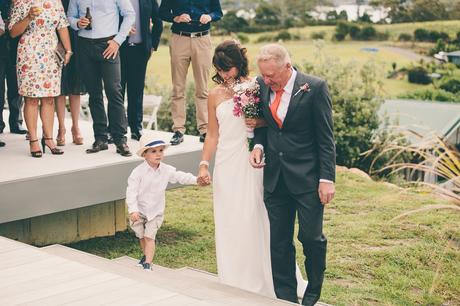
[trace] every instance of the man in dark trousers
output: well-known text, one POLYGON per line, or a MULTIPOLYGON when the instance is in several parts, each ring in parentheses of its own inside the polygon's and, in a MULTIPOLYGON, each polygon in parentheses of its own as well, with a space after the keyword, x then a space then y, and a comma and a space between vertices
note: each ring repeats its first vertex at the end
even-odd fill
POLYGON ((277 43, 262 47, 257 60, 261 76, 257 79, 261 87, 260 92, 263 114, 268 127, 256 129, 254 149, 251 154, 250 163, 257 168, 264 167, 264 200, 269 216, 272 269, 275 291, 278 298, 297 303, 297 292, 295 248, 293 243, 294 223, 297 214, 299 225, 298 239, 302 244, 308 281, 308 285, 302 301, 302 305, 313 305, 319 300, 326 266, 326 251, 327 241, 323 233, 323 216, 324 206, 331 201, 335 193, 335 146, 333 134, 332 105, 326 82, 316 77, 297 72, 292 66, 287 50, 277 43), (264 153, 266 162, 261 159, 264 153))
POLYGON ((144 87, 147 65, 152 52, 157 50, 163 28, 162 20, 159 18, 158 5, 156 0, 130 0, 136 14, 136 19, 135 24, 129 36, 120 48, 121 64, 121 79, 123 96, 127 92, 128 105, 127 114, 132 139, 139 140, 142 135, 143 107, 143 101, 144 87))
POLYGON ((116 146, 116 152, 123 156, 132 156, 126 143, 127 122, 121 86, 121 75, 119 49, 121 45, 125 40, 135 22, 135 13, 130 0, 105 0, 101 1, 83 0, 71 0, 69 4, 68 16, 71 27, 78 32, 78 49, 85 85, 89 94, 89 104, 92 118, 95 141, 87 153, 94 153, 108 149, 108 122, 110 126, 110 131, 116 146), (102 91, 102 82, 108 99, 108 121, 104 105, 102 91), (85 17, 88 9, 91 15, 91 20, 85 17), (120 16, 124 18, 120 26, 120 16))
POLYGON ((207 125, 208 121, 207 114, 208 81, 213 53, 213 49, 210 34, 210 26, 211 22, 220 20, 223 15, 219 0, 162 0, 160 7, 160 16, 165 21, 174 23, 171 28, 172 33, 170 45, 172 83, 173 87, 171 100, 171 110, 174 127, 173 128, 174 134, 171 140, 171 145, 177 145, 183 142, 184 138, 186 118, 186 102, 185 98, 186 82, 187 75, 190 64, 192 64, 193 74, 195 86, 195 100, 197 127, 201 136, 199 141, 204 142, 207 130, 207 125))
MULTIPOLYGON (((22 126, 22 122, 23 122, 21 110, 22 110, 23 100, 18 91, 16 66, 17 48, 19 37, 15 38, 11 38, 5 24, 4 34, 0 38, 0 55, 1 59, 0 70, 0 133, 2 133, 6 125, 3 118, 3 110, 5 102, 5 79, 6 77, 7 88, 7 96, 9 112, 9 116, 8 121, 11 133, 20 134, 25 134, 28 132, 22 126)), ((11 4, 12 0, 0 0, 0 5, 1 17, 6 24, 8 21, 11 4)))

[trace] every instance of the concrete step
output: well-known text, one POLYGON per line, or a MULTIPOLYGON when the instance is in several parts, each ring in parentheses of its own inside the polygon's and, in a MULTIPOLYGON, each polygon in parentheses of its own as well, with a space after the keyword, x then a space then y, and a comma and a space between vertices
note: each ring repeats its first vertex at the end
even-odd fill
POLYGON ((209 272, 189 267, 185 267, 175 270, 182 275, 186 277, 192 276, 193 277, 197 277, 204 278, 211 281, 219 282, 219 279, 217 275, 209 272))
MULTIPOLYGON (((258 295, 253 293, 229 286, 221 284, 216 280, 216 277, 211 277, 205 273, 195 271, 175 270, 162 267, 160 272, 147 273, 152 282, 160 281, 158 285, 173 291, 193 297, 202 299, 208 302, 230 305, 295 305, 291 303, 258 295)), ((124 256, 111 261, 132 271, 137 271, 141 270, 137 265, 138 260, 127 256, 124 256)), ((154 269, 158 269, 157 265, 154 269)))

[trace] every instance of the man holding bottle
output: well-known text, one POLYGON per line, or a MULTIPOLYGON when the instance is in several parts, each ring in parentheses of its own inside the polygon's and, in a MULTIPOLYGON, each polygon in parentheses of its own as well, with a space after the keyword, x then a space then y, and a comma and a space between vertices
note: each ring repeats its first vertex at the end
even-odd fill
POLYGON ((95 141, 87 153, 94 153, 108 149, 108 123, 110 124, 111 134, 119 154, 123 156, 132 156, 126 143, 127 122, 121 89, 121 78, 119 48, 128 35, 135 21, 135 12, 129 0, 106 0, 102 1, 82 0, 71 0, 69 4, 68 17, 72 28, 78 31, 79 40, 78 44, 79 52, 85 84, 89 94, 89 105, 93 122, 93 128, 95 141), (102 88, 103 83, 108 101, 108 121, 103 102, 102 88), (124 17, 121 26, 119 20, 120 16, 124 17), (88 9, 90 16, 86 17, 88 9))

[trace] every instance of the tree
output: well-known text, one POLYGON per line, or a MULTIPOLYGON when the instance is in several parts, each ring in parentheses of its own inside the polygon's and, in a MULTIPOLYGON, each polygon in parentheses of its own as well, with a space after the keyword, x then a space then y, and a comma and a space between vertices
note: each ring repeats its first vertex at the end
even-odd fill
POLYGON ((277 6, 266 3, 261 3, 256 9, 255 11, 256 15, 255 14, 254 22, 259 25, 277 26, 281 24, 281 21, 279 15, 280 10, 277 6))
POLYGON ((411 6, 411 17, 412 21, 427 21, 447 19, 448 15, 445 5, 438 0, 415 0, 411 6))
POLYGON ((236 11, 228 11, 224 16, 220 22, 219 20, 218 27, 228 32, 241 32, 245 30, 249 24, 248 23, 244 18, 239 17, 236 15, 236 11))

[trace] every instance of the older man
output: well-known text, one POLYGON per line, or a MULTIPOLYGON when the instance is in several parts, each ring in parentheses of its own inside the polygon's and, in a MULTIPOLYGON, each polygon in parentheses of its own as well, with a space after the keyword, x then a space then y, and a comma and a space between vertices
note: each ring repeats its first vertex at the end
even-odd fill
POLYGON ((84 0, 71 0, 68 9, 68 17, 72 28, 78 31, 79 40, 78 44, 80 60, 82 66, 83 78, 89 94, 89 104, 92 118, 95 141, 87 153, 94 153, 108 149, 108 130, 107 117, 104 106, 102 91, 102 81, 108 100, 108 119, 110 126, 110 131, 119 154, 123 156, 132 156, 126 143, 127 121, 121 87, 121 78, 119 48, 126 38, 135 22, 135 13, 130 0, 106 0, 102 1, 84 0), (93 19, 85 18, 88 9, 93 19), (121 26, 119 20, 120 16, 124 17, 121 26))
POLYGON ((308 283, 302 302, 303 305, 313 305, 319 300, 326 266, 326 238, 322 233, 324 205, 331 201, 334 195, 335 165, 335 147, 333 134, 332 105, 326 82, 316 77, 297 72, 292 66, 290 58, 285 48, 276 43, 262 47, 258 57, 258 64, 261 75, 258 80, 261 85, 261 97, 263 105, 263 115, 268 127, 256 129, 255 141, 256 145, 251 155, 251 164, 257 168, 264 167, 264 200, 269 215, 272 269, 275 291, 278 298, 297 303, 297 291, 295 249, 293 244, 294 224, 297 213, 299 222, 299 231, 298 238, 303 246, 308 283), (266 164, 261 161, 264 153, 266 164))

